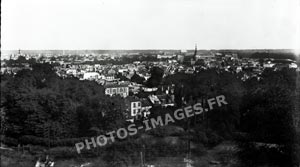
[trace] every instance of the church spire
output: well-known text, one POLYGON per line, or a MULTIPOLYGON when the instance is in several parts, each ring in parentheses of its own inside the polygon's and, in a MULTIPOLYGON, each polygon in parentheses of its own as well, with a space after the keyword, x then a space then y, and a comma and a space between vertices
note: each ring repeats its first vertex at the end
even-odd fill
POLYGON ((196 57, 197 53, 197 44, 195 44, 195 48, 194 57, 196 57))
POLYGON ((196 60, 197 50, 197 44, 195 44, 195 49, 193 57, 195 61, 196 60))
POLYGON ((191 59, 190 58, 191 64, 192 65, 194 65, 196 61, 197 49, 197 44, 195 44, 195 50, 193 55, 191 59))

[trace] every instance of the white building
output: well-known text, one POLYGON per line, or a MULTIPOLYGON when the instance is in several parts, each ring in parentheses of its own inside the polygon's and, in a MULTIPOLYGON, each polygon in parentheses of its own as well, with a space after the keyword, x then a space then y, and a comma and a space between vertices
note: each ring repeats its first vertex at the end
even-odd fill
POLYGON ((275 64, 270 62, 271 61, 268 62, 263 64, 263 67, 266 68, 273 68, 271 67, 275 66, 275 64))
POLYGON ((105 94, 111 96, 116 95, 120 95, 122 97, 127 97, 129 94, 129 89, 128 85, 122 84, 118 85, 120 84, 114 84, 110 85, 105 85, 105 94))
POLYGON ((292 68, 297 69, 298 67, 296 63, 291 63, 290 65, 289 63, 289 68, 292 68))
POLYGON ((89 80, 100 79, 100 74, 97 72, 86 72, 85 74, 84 72, 83 79, 85 80, 89 80))
POLYGON ((68 69, 66 72, 67 75, 74 75, 74 77, 77 73, 77 70, 75 69, 68 69))

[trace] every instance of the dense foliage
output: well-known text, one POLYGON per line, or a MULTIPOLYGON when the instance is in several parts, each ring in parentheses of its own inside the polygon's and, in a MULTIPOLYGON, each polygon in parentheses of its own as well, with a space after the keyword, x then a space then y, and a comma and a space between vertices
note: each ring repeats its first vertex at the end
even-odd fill
POLYGON ((297 112, 295 105, 299 105, 299 101, 295 101, 296 99, 297 91, 299 91, 299 85, 297 85, 297 76, 295 72, 290 70, 285 70, 274 72, 267 71, 263 73, 264 79, 260 81, 256 81, 250 80, 245 83, 248 89, 246 94, 243 98, 243 102, 241 112, 241 117, 240 132, 243 132, 238 137, 238 142, 240 149, 238 155, 244 166, 257 166, 261 165, 284 166, 292 166, 299 163, 299 139, 297 139, 296 128, 293 123, 297 112))
POLYGON ((64 138, 72 138, 95 135, 96 133, 95 128, 99 131, 107 131, 115 128, 121 124, 124 119, 124 104, 120 97, 116 96, 108 99, 104 93, 104 88, 96 83, 89 81, 80 81, 76 79, 62 79, 57 76, 53 70, 52 66, 47 64, 34 64, 32 70, 23 70, 14 76, 1 77, 1 109, 5 114, 6 128, 5 135, 9 137, 18 138, 25 135, 28 135, 50 139, 52 140, 64 138))

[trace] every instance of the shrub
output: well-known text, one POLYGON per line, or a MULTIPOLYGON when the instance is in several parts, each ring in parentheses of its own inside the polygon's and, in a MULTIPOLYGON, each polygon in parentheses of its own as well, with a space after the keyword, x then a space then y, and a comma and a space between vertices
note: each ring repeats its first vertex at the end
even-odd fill
POLYGON ((206 149, 203 144, 197 144, 195 148, 191 150, 193 154, 197 156, 201 156, 205 154, 206 153, 206 149))
POLYGON ((75 148, 76 147, 56 147, 49 149, 47 152, 47 154, 53 156, 51 157, 62 159, 66 159, 78 157, 78 154, 75 148))
POLYGON ((1 135, 0 138, 0 142, 7 145, 13 146, 17 146, 18 144, 18 140, 17 140, 13 138, 7 137, 3 135, 1 135))
POLYGON ((209 147, 210 146, 214 146, 222 142, 224 139, 216 133, 212 131, 207 133, 206 133, 208 140, 209 147))
POLYGON ((28 135, 24 135, 26 136, 22 136, 19 140, 22 144, 30 144, 35 145, 48 146, 52 147, 63 146, 74 146, 76 143, 84 141, 86 139, 85 137, 79 138, 72 138, 62 139, 50 140, 46 138, 44 138, 28 135))
POLYGON ((193 141, 198 143, 207 144, 208 143, 208 139, 206 133, 204 132, 199 132, 195 133, 195 134, 193 138, 193 141))

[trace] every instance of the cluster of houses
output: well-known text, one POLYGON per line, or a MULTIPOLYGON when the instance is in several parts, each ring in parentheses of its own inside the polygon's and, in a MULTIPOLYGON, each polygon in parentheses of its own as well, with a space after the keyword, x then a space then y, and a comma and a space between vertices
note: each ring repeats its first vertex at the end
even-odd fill
MULTIPOLYGON (((144 80, 150 79, 150 69, 155 66, 163 69, 164 73, 163 77, 177 73, 193 74, 203 70, 213 68, 222 69, 229 72, 241 74, 241 79, 244 81, 253 77, 260 79, 262 73, 265 69, 280 70, 284 68, 294 69, 300 71, 295 61, 287 59, 265 59, 262 61, 261 59, 239 58, 237 54, 233 53, 229 54, 223 54, 210 51, 203 53, 197 53, 197 48, 193 53, 171 54, 157 54, 157 61, 137 61, 127 64, 108 64, 102 65, 94 63, 90 64, 82 62, 71 62, 72 56, 66 61, 62 60, 57 55, 57 59, 49 56, 44 59, 38 60, 44 62, 55 63, 55 68, 57 75, 63 78, 74 77, 78 78, 80 80, 92 80, 104 86, 106 95, 111 96, 118 95, 124 98, 128 112, 128 119, 132 120, 139 117, 147 117, 151 108, 154 106, 159 106, 166 107, 175 105, 174 98, 174 85, 170 85, 151 88, 146 87, 140 83, 135 82, 131 80, 135 74, 144 80), (148 96, 144 98, 137 98, 136 94, 140 92, 148 93, 148 96)), ((21 66, 13 67, 6 64, 6 61, 1 61, 1 73, 7 73, 16 74, 19 70, 31 68, 29 63, 22 63, 21 66)), ((93 57, 89 56, 84 56, 84 60, 86 59, 92 61, 93 57)), ((105 56, 100 58, 109 58, 109 55, 103 55, 105 56)), ((30 59, 31 57, 26 54, 25 58, 30 59)), ((80 56, 76 56, 76 61, 80 59, 80 56)), ((18 56, 23 56, 20 52, 18 56)))
POLYGON ((126 105, 127 115, 128 120, 131 121, 142 117, 146 118, 148 117, 150 113, 150 109, 155 106, 166 107, 175 105, 174 86, 176 85, 160 86, 158 87, 160 88, 148 88, 141 85, 136 85, 138 91, 141 91, 147 94, 147 96, 140 98, 135 95, 134 94, 134 90, 132 87, 133 84, 121 82, 113 84, 105 84, 104 87, 104 91, 106 95, 110 96, 114 96, 118 95, 122 97, 123 97, 124 100, 126 105))

